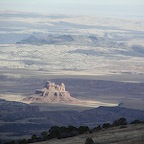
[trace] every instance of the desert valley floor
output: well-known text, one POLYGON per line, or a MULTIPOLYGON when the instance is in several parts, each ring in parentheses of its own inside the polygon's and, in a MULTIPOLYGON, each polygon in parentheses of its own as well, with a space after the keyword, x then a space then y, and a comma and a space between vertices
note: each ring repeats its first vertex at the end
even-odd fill
POLYGON ((84 72, 83 75, 79 75, 79 73, 73 72, 51 72, 45 71, 23 70, 17 70, 5 69, 1 69, 0 84, 0 92, 1 90, 0 98, 4 99, 9 100, 21 101, 21 99, 27 96, 34 94, 36 89, 38 89, 42 88, 47 81, 51 81, 56 83, 58 84, 63 83, 65 84, 67 89, 73 97, 93 102, 93 104, 84 107, 96 107, 104 105, 107 106, 108 104, 112 106, 122 104, 126 106, 127 107, 131 108, 140 107, 137 109, 143 109, 143 100, 144 102, 143 96, 144 92, 143 88, 144 84, 143 85, 144 80, 142 76, 133 74, 134 75, 128 74, 115 74, 101 75, 97 75, 93 74, 87 75, 84 72), (97 101, 101 102, 100 104, 96 103, 97 101), (135 103, 135 106, 132 105, 135 103))

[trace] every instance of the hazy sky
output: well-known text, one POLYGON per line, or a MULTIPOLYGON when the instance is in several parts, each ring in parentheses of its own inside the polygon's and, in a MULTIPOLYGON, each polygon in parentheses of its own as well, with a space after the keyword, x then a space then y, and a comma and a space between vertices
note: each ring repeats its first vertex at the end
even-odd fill
POLYGON ((5 10, 24 11, 30 12, 47 13, 70 14, 89 15, 106 15, 104 16, 111 15, 117 15, 124 16, 129 15, 136 16, 144 16, 144 0, 0 0, 0 10, 5 10))

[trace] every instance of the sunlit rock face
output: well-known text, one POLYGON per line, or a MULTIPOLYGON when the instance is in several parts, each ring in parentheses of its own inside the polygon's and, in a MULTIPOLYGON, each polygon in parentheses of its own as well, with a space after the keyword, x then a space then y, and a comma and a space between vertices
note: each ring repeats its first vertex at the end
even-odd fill
POLYGON ((61 83, 61 85, 56 85, 56 84, 49 81, 48 81, 42 89, 36 90, 35 94, 31 96, 24 98, 23 101, 31 103, 58 103, 73 104, 77 104, 81 103, 81 101, 77 99, 72 97, 68 91, 66 91, 64 83, 61 83))

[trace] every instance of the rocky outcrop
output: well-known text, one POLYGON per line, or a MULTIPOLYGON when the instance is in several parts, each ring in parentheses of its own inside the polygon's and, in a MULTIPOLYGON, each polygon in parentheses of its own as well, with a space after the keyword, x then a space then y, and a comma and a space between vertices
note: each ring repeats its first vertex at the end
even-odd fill
POLYGON ((69 95, 71 94, 67 91, 66 91, 64 83, 61 83, 61 85, 56 85, 56 84, 49 81, 45 84, 44 88, 37 90, 36 91, 34 95, 24 98, 23 101, 31 103, 55 103, 72 104, 78 104, 82 103, 81 101, 69 95))

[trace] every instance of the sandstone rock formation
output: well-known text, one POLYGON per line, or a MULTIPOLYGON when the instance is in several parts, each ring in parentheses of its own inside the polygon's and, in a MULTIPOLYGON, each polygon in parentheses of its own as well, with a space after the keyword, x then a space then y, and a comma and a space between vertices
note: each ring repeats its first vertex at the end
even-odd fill
POLYGON ((77 99, 72 97, 69 92, 65 90, 65 86, 64 83, 61 83, 61 85, 56 85, 56 84, 49 81, 48 81, 42 89, 36 90, 35 94, 31 96, 24 98, 23 101, 31 103, 55 103, 72 104, 78 104, 82 103, 81 101, 77 99))

